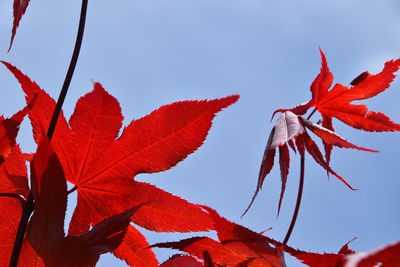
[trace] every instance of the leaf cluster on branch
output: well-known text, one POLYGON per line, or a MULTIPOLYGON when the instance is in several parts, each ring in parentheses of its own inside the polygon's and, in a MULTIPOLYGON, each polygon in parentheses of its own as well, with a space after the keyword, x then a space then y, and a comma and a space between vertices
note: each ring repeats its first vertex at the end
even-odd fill
MULTIPOLYGON (((60 104, 11 63, 2 61, 3 65, 15 76, 25 94, 26 106, 10 118, 0 118, 0 266, 85 266, 95 266, 101 254, 112 253, 130 266, 180 266, 207 267, 230 266, 286 266, 284 255, 288 253, 307 265, 317 267, 345 267, 400 266, 400 241, 367 253, 359 253, 350 249, 347 242, 337 253, 312 253, 289 247, 287 243, 297 217, 298 207, 285 240, 280 242, 223 218, 212 208, 192 203, 148 183, 136 181, 135 176, 141 173, 156 173, 172 168, 203 145, 217 113, 236 102, 240 96, 235 95, 209 100, 177 102, 163 106, 146 116, 131 122, 121 130, 123 118, 119 102, 97 82, 93 82, 93 90, 78 100, 69 121, 63 115, 60 104), (135 225, 157 232, 185 232, 216 231, 217 239, 204 236, 191 237, 175 242, 162 242, 150 245, 135 225), (16 140, 20 125, 26 116, 30 119, 37 148, 34 154, 23 153, 16 140), (63 231, 68 196, 77 191, 77 204, 68 228, 68 234, 63 231), (176 254, 160 265, 153 251, 154 247, 179 250, 184 254, 176 254), (55 116, 56 126, 53 130, 51 124, 55 116), (67 182, 74 186, 67 190, 67 182), (56 114, 57 106, 61 112, 56 114), (30 167, 28 172, 26 161, 30 167)), ((392 122, 384 113, 369 111, 365 104, 352 104, 353 101, 371 98, 388 89, 400 66, 400 59, 388 61, 381 72, 375 75, 365 72, 354 79, 348 87, 336 83, 331 90, 333 78, 321 49, 322 69, 311 85, 312 99, 306 103, 290 109, 279 109, 273 113, 281 113, 270 133, 262 161, 256 191, 245 213, 249 210, 274 165, 276 150, 278 149, 282 185, 278 208, 279 214, 289 172, 290 149, 299 154, 302 161, 301 180, 304 180, 304 160, 306 151, 324 169, 354 190, 330 165, 333 146, 373 152, 378 151, 355 145, 337 134, 333 127, 332 118, 336 118, 354 128, 371 132, 400 131, 400 125, 392 122), (325 151, 324 156, 308 132, 320 137, 325 151), (316 110, 322 115, 322 121, 315 123, 309 120, 316 110), (302 116, 312 109, 307 119, 302 116)), ((10 44, 11 49, 18 26, 30 0, 14 0, 14 19, 10 44)), ((297 207, 302 199, 300 189, 297 207)))

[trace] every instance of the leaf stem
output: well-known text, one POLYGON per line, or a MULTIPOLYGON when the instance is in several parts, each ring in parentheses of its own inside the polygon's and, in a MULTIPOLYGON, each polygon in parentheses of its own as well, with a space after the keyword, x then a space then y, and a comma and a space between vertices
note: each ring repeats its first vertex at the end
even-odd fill
POLYGON ((83 0, 82 3, 81 12, 78 30, 77 36, 73 53, 67 73, 60 93, 53 115, 48 129, 47 135, 50 141, 53 135, 59 115, 69 87, 76 65, 78 59, 83 38, 84 31, 87 11, 88 0, 83 0))
POLYGON ((309 120, 313 114, 317 111, 317 110, 316 106, 307 118, 307 120, 309 120))
POLYGON ((68 190, 67 193, 68 194, 72 193, 78 189, 79 188, 75 185, 72 189, 68 190))
POLYGON ((301 156, 300 163, 301 164, 300 177, 299 187, 297 199, 295 208, 291 223, 288 230, 284 240, 282 244, 286 245, 288 241, 293 230, 294 226, 296 222, 297 217, 301 203, 302 195, 303 191, 304 179, 305 159, 304 156, 301 156))
MULTIPOLYGON (((63 104, 74 72, 79 55, 83 37, 85 25, 88 2, 88 0, 82 0, 82 3, 78 30, 73 53, 70 63, 62 88, 54 111, 51 119, 47 133, 47 136, 50 142, 51 141, 61 110, 63 104)), ((11 257, 9 267, 17 267, 19 257, 27 225, 30 217, 34 209, 34 201, 32 192, 30 192, 26 203, 23 207, 23 211, 19 225, 13 249, 11 257)))

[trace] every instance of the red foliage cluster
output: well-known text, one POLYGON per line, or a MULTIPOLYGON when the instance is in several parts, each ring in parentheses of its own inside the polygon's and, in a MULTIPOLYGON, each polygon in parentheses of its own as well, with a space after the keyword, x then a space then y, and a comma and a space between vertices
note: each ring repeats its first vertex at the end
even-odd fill
MULTIPOLYGON (((219 242, 207 237, 194 237, 176 242, 171 242, 154 244, 154 247, 171 248, 180 250, 203 260, 203 265, 198 265, 194 258, 185 258, 186 262, 193 261, 192 266, 245 266, 251 267, 254 266, 276 267, 286 266, 282 252, 286 252, 295 257, 305 264, 311 267, 366 267, 381 266, 394 267, 399 266, 400 260, 400 242, 395 243, 372 252, 366 253, 358 253, 348 248, 348 243, 343 246, 337 254, 333 253, 327 253, 321 254, 297 250, 265 236, 254 232, 240 225, 230 222, 220 216, 213 210, 207 207, 202 207, 209 212, 214 221, 215 229, 218 235, 219 242)), ((184 260, 178 254, 165 262, 163 266, 190 266, 192 265, 179 265, 184 260)))
MULTIPOLYGON (((67 243, 74 249, 78 248, 79 237, 98 235, 103 236, 93 244, 86 244, 101 248, 101 252, 88 246, 79 249, 83 254, 94 255, 111 251, 132 266, 140 263, 153 267, 157 261, 145 238, 139 231, 129 224, 129 220, 151 231, 175 232, 206 231, 214 228, 210 216, 199 207, 147 183, 135 181, 133 178, 140 173, 152 173, 166 170, 174 166, 202 145, 211 126, 211 122, 217 112, 237 101, 238 95, 214 100, 177 102, 160 108, 149 115, 130 123, 118 138, 123 119, 118 101, 107 93, 99 83, 95 83, 93 91, 80 99, 68 123, 62 115, 58 122, 51 144, 44 142, 48 138, 43 134, 48 127, 56 102, 34 82, 9 63, 3 62, 19 81, 29 103, 34 100, 36 104, 23 111, 29 113, 35 140, 38 144, 38 149, 33 159, 31 177, 32 190, 35 201, 35 211, 29 226, 28 233, 21 255, 23 263, 29 244, 38 252, 37 256, 45 261, 49 255, 55 256, 54 251, 65 254, 72 254, 66 249, 57 249, 67 243), (67 194, 75 190, 78 190, 78 203, 69 226, 69 235, 65 237, 63 231, 63 224, 67 194), (45 231, 47 238, 40 242, 29 238, 31 230, 38 234, 45 231), (66 180, 75 185, 74 189, 67 192, 66 180), (111 242, 113 246, 100 243, 108 241, 108 235, 112 236, 111 242), (51 246, 39 247, 54 238, 51 246), (54 231, 41 229, 45 227, 54 226, 54 231), (59 181, 48 179, 49 175, 56 177, 59 181), (123 234, 117 235, 121 230, 125 224, 123 234), (86 248, 90 250, 92 254, 85 252, 86 248)), ((12 169, 23 169, 25 163, 13 137, 9 142, 9 147, 14 147, 19 156, 18 167, 13 157, 7 157, 2 167, 14 163, 12 169)), ((5 188, 3 192, 20 192, 23 188, 23 197, 28 198, 27 174, 23 172, 18 176, 25 179, 20 188, 5 188)), ((7 259, 15 235, 4 229, 9 245, 7 259)), ((4 172, 2 179, 12 180, 12 170, 4 172)), ((11 209, 12 218, 19 218, 20 209, 11 209)), ((13 132, 6 132, 5 136, 16 135, 14 127, 13 132)), ((18 224, 18 219, 14 219, 14 223, 18 224)), ((13 117, 21 117, 19 113, 13 117)))
POLYGON ((372 132, 395 131, 400 131, 400 124, 394 123, 384 113, 369 111, 365 104, 357 105, 351 104, 352 101, 370 98, 386 90, 395 77, 394 73, 400 68, 400 59, 388 61, 380 74, 374 75, 364 72, 352 81, 349 88, 338 83, 330 90, 333 80, 333 75, 329 70, 325 56, 320 48, 322 60, 321 71, 311 85, 312 100, 290 109, 279 109, 274 112, 273 117, 278 111, 282 113, 272 130, 267 143, 261 164, 256 191, 245 213, 249 210, 262 186, 266 176, 273 169, 276 148, 279 148, 279 160, 281 171, 282 188, 278 208, 279 212, 285 189, 289 168, 289 145, 294 152, 299 151, 300 156, 304 158, 305 149, 311 155, 313 159, 329 173, 335 176, 349 187, 354 190, 344 179, 331 169, 330 164, 331 153, 333 146, 344 148, 349 148, 373 152, 378 151, 357 146, 349 142, 335 133, 332 122, 333 116, 354 128, 372 132), (308 134, 306 128, 321 138, 325 151, 325 159, 318 147, 308 134), (322 126, 308 120, 317 111, 322 115, 322 126), (302 117, 310 108, 314 108, 307 119, 302 117))
MULTIPOLYGON (((240 96, 234 95, 219 99, 198 101, 183 101, 163 106, 144 117, 133 121, 120 132, 123 118, 118 101, 105 90, 100 83, 94 83, 94 89, 78 100, 73 114, 68 122, 61 113, 51 142, 46 134, 56 103, 46 92, 10 63, 2 62, 12 73, 19 82, 26 96, 27 106, 9 119, 0 118, 0 266, 7 266, 10 260, 20 219, 30 200, 34 200, 33 214, 23 238, 18 266, 95 266, 101 254, 110 252, 131 266, 155 266, 159 264, 151 247, 176 249, 186 253, 175 255, 159 266, 168 267, 268 266, 275 267, 285 266, 284 251, 310 266, 319 267, 345 267, 400 266, 400 241, 369 253, 358 253, 348 248, 348 243, 337 253, 318 254, 295 249, 223 218, 214 210, 208 207, 196 205, 147 183, 136 181, 135 176, 141 173, 154 173, 170 169, 200 147, 206 138, 216 113, 236 102, 240 96), (155 232, 173 232, 216 231, 218 240, 207 237, 193 237, 174 242, 158 243, 150 246, 145 237, 131 223, 155 232), (23 154, 16 140, 20 124, 27 114, 30 118, 37 149, 32 155, 23 154), (68 195, 77 190, 78 201, 68 229, 68 234, 64 234, 64 222, 68 195), (26 167, 26 161, 30 161, 30 176, 26 167), (73 189, 67 190, 67 181, 73 185, 73 189)), ((289 168, 289 147, 303 158, 306 151, 329 173, 335 176, 352 189, 350 185, 330 167, 330 157, 333 146, 377 152, 373 150, 354 145, 335 133, 332 123, 334 117, 355 128, 367 131, 400 131, 400 126, 381 113, 369 111, 365 105, 353 105, 352 101, 371 98, 388 88, 400 66, 400 59, 387 62, 382 72, 376 75, 364 72, 350 83, 350 88, 337 83, 330 91, 333 78, 322 51, 322 70, 311 86, 312 98, 309 102, 291 109, 280 109, 275 112, 282 112, 269 137, 263 158, 257 188, 249 208, 260 190, 266 176, 272 169, 277 147, 279 151, 282 186, 278 214, 284 194, 289 168), (308 134, 307 129, 322 139, 325 150, 325 157, 308 134), (316 110, 322 115, 322 126, 308 120, 316 110), (302 117, 310 108, 314 108, 307 120, 302 117)), ((14 0, 14 19, 10 44, 11 48, 19 23, 29 4, 29 0, 14 0)))
MULTIPOLYGON (((149 230, 169 232, 177 231, 182 232, 216 230, 219 241, 206 237, 192 237, 178 242, 160 243, 152 246, 178 249, 193 256, 176 255, 161 266, 284 266, 283 251, 287 252, 311 266, 320 266, 321 259, 331 262, 345 262, 347 255, 360 255, 354 252, 323 255, 296 250, 220 217, 213 209, 192 204, 180 198, 146 183, 138 182, 133 179, 136 174, 158 172, 171 168, 203 144, 216 112, 238 100, 238 96, 206 101, 186 101, 164 106, 148 115, 129 124, 119 137, 119 130, 122 124, 122 116, 117 100, 107 93, 99 83, 95 83, 93 91, 79 99, 73 114, 68 122, 61 115, 51 144, 43 132, 48 126, 56 102, 34 82, 9 63, 3 62, 19 81, 25 93, 28 106, 9 119, 1 119, 1 155, 4 159, 0 167, 0 193, 18 195, 21 199, 1 197, 0 239, 3 243, 2 258, 5 262, 9 259, 21 212, 20 201, 24 202, 29 196, 28 178, 23 154, 15 141, 19 125, 25 115, 29 114, 38 147, 31 163, 31 189, 36 204, 24 241, 20 257, 20 266, 94 266, 102 253, 112 252, 131 266, 157 266, 158 262, 144 236, 129 223, 133 222, 149 230), (78 203, 71 221, 68 235, 64 235, 64 219, 68 192, 78 190, 78 203), (67 192, 66 180, 76 186, 67 192)), ((349 143, 335 134, 289 111, 285 111, 278 121, 270 142, 284 144, 296 136, 297 149, 301 155, 306 150, 317 159, 323 162, 322 166, 336 176, 321 156, 315 156, 316 145, 306 133, 306 128, 316 133, 323 131, 323 140, 333 140, 345 147, 363 149, 349 143), (285 120, 288 127, 288 136, 282 141, 279 127, 285 120)), ((374 256, 375 262, 398 260, 395 256, 399 248, 398 243, 384 249, 374 256)), ((366 262, 370 258, 363 257, 359 262, 366 262)))

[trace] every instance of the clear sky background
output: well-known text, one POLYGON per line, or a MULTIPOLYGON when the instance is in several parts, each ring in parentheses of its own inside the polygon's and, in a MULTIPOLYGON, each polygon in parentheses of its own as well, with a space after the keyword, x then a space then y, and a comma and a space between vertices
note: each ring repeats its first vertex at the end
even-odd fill
MULTIPOLYGON (((159 174, 139 175, 137 179, 149 182, 189 201, 213 207, 223 216, 257 232, 273 227, 267 235, 278 240, 283 240, 291 219, 297 195, 299 175, 299 157, 291 153, 292 163, 280 216, 276 219, 281 184, 278 163, 265 181, 264 186, 252 208, 244 218, 240 219, 254 192, 261 160, 269 133, 273 125, 269 122, 272 112, 278 108, 291 107, 309 100, 311 96, 309 86, 319 72, 320 64, 319 46, 323 49, 336 82, 346 85, 361 72, 368 70, 373 74, 381 71, 386 60, 400 58, 400 5, 397 0, 332 0, 328 1, 296 0, 269 1, 263 0, 213 0, 123 1, 89 1, 87 24, 81 54, 64 108, 68 119, 78 98, 93 89, 91 79, 99 82, 120 101, 126 124, 149 113, 161 105, 188 99, 210 99, 235 94, 242 95, 237 103, 219 113, 204 145, 196 152, 172 169, 159 174)), ((324 170, 307 157, 304 196, 297 223, 289 243, 293 247, 316 252, 337 252, 343 244, 357 236, 349 247, 358 251, 367 251, 400 239, 400 200, 399 159, 400 133, 365 133, 346 126, 336 120, 334 124, 338 133, 357 145, 379 150, 375 153, 352 150, 334 149, 331 166, 359 191, 352 191, 334 177, 328 181, 324 170)), ((42 0, 31 2, 18 30, 11 52, 7 54, 12 24, 12 1, 0 1, 0 58, 14 64, 57 99, 73 49, 81 5, 80 1, 58 1, 42 0)), ((1 113, 8 117, 24 106, 24 96, 17 82, 5 68, 0 67, 1 113)), ((366 101, 370 110, 383 112, 396 122, 400 123, 400 82, 398 78, 388 90, 374 98, 366 101)), ((18 140, 26 152, 35 151, 28 119, 23 124, 18 140)), ((156 234, 145 231, 150 243, 180 239, 190 234, 156 234)), ((126 266, 109 254, 101 257, 98 266, 126 266)), ((156 252, 162 262, 175 252, 159 248, 156 252)), ((288 266, 301 266, 299 262, 287 257, 288 266)), ((73 209, 76 200, 70 199, 68 206, 73 209)))

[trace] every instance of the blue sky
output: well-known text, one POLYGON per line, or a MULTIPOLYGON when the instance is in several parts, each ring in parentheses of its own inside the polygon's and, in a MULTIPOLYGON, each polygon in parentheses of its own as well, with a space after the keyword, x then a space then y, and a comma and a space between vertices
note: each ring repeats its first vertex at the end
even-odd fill
MULTIPOLYGON (((112 1, 90 1, 84 40, 76 71, 64 106, 65 114, 69 117, 78 98, 92 89, 91 79, 99 82, 120 101, 126 123, 149 113, 158 107, 178 100, 214 98, 240 93, 241 97, 236 104, 219 113, 204 145, 195 153, 169 171, 157 174, 141 175, 136 178, 148 182, 192 202, 211 206, 225 217, 259 232, 273 226, 267 235, 283 241, 292 215, 297 194, 299 174, 299 158, 293 154, 286 192, 278 220, 276 216, 280 190, 280 174, 277 165, 265 181, 264 186, 249 213, 241 220, 240 216, 248 204, 255 189, 261 159, 272 125, 269 121, 273 111, 278 108, 290 107, 310 100, 309 86, 320 70, 319 46, 324 51, 336 82, 346 85, 362 71, 380 72, 386 60, 400 57, 400 5, 395 0, 377 1, 367 0, 305 1, 221 0, 186 1, 180 0, 154 1, 120 1, 118 6, 112 1)), ((300 214, 289 244, 300 249, 318 252, 336 252, 344 243, 356 237, 349 247, 359 251, 367 251, 400 239, 399 156, 400 133, 369 133, 358 131, 334 120, 336 132, 357 145, 379 150, 380 154, 334 148, 331 167, 360 191, 351 191, 333 176, 328 181, 324 170, 307 157, 305 189, 300 214)), ((18 30, 11 52, 7 54, 12 23, 12 1, 1 1, 0 6, 0 58, 13 63, 56 98, 63 82, 74 44, 80 8, 80 3, 44 0, 31 2, 18 30)), ((14 78, 4 68, 0 71, 1 113, 9 117, 24 106, 23 94, 14 78)), ((400 122, 400 80, 395 80, 390 89, 365 102, 371 110, 383 112, 396 122, 400 122)), ((18 139, 25 151, 35 151, 29 124, 25 121, 18 139)), ((190 235, 174 234, 157 234, 145 232, 150 243, 178 239, 190 235)), ((109 255, 101 256, 98 266, 126 266, 109 255)), ((161 262, 174 252, 164 249, 156 250, 161 262)), ((302 266, 288 257, 288 266, 302 266)), ((69 200, 69 208, 74 206, 74 200, 69 200)))

